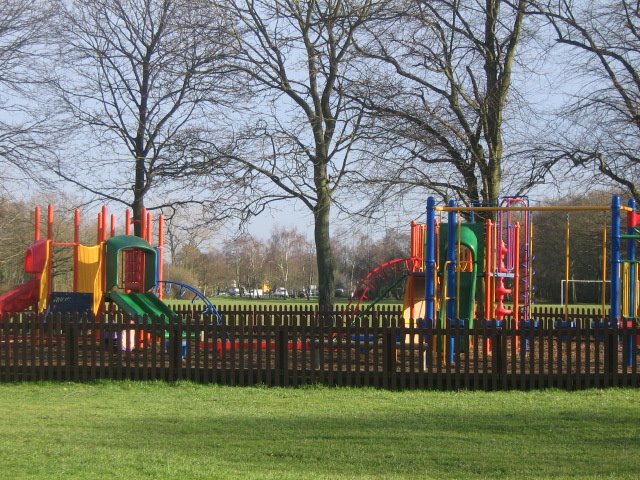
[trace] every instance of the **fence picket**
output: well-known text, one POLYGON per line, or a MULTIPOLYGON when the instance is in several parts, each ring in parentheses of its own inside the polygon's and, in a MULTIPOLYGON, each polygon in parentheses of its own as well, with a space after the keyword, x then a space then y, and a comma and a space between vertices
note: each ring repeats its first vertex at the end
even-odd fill
POLYGON ((180 311, 181 320, 168 325, 163 319, 130 318, 121 312, 102 314, 96 322, 77 314, 36 315, 31 313, 3 317, 0 326, 0 381, 56 380, 87 381, 99 378, 154 380, 161 379, 172 381, 187 379, 198 382, 249 385, 260 383, 285 386, 319 382, 331 385, 373 386, 391 389, 526 389, 552 387, 570 389, 615 386, 638 387, 638 325, 632 323, 610 326, 602 321, 600 313, 587 309, 565 321, 557 322, 560 312, 548 309, 536 320, 515 326, 511 318, 500 327, 494 322, 479 321, 472 327, 457 321, 443 328, 424 321, 405 324, 400 309, 386 308, 357 318, 343 308, 330 311, 315 308, 256 306, 221 309, 224 323, 217 326, 215 317, 199 314, 198 310, 180 311))

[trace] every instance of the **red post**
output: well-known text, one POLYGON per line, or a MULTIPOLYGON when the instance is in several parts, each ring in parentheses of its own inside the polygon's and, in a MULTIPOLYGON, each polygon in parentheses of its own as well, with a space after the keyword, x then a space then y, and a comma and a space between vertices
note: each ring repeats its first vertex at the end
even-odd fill
POLYGON ((80 210, 76 209, 74 213, 74 258, 73 281, 73 291, 76 292, 78 291, 78 285, 79 281, 78 277, 79 259, 80 232, 80 225, 81 219, 80 214, 80 210))
POLYGON ((97 224, 97 232, 96 243, 101 243, 102 235, 102 213, 100 212, 98 213, 97 224))
POLYGON ((116 235, 116 218, 115 214, 111 214, 111 227, 110 236, 113 237, 116 235))
POLYGON ((54 214, 54 210, 53 205, 49 204, 48 207, 48 218, 47 233, 47 237, 49 240, 53 240, 53 232, 54 214))
POLYGON ((151 212, 147 212, 146 225, 146 238, 147 242, 151 244, 152 243, 153 229, 153 220, 151 212))
POLYGON ((40 240, 41 234, 41 208, 38 206, 36 206, 35 211, 35 220, 34 218, 35 226, 35 233, 34 240, 36 241, 40 240))
MULTIPOLYGON (((495 232, 493 222, 487 218, 486 225, 485 260, 486 265, 485 270, 485 322, 493 319, 493 269, 494 241, 493 236, 495 232)), ((492 344, 491 339, 485 338, 484 343, 485 354, 489 355, 492 354, 492 344)))
POLYGON ((102 242, 106 241, 107 237, 107 225, 108 209, 106 205, 105 204, 102 208, 102 212, 101 221, 102 221, 101 230, 102 235, 100 241, 102 242))
POLYGON ((486 222, 486 231, 485 254, 485 320, 491 319, 493 314, 492 309, 492 291, 493 245, 493 223, 489 218, 486 222))
POLYGON ((131 235, 132 215, 131 209, 127 209, 125 213, 125 235, 131 235))
POLYGON ((80 242, 80 231, 81 217, 80 210, 76 209, 74 213, 74 243, 79 244, 80 242))
POLYGON ((147 212, 146 208, 143 208, 140 217, 139 222, 140 220, 140 237, 144 239, 146 239, 146 222, 147 212))

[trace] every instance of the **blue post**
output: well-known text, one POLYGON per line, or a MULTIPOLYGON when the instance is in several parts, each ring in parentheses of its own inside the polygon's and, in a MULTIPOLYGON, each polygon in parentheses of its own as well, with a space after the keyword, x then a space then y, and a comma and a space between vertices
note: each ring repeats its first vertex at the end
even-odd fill
POLYGON ((620 216, 621 202, 619 195, 614 195, 612 199, 611 210, 612 210, 611 241, 611 251, 610 268, 611 272, 610 295, 610 320, 611 326, 617 326, 621 318, 620 299, 620 286, 621 236, 620 232, 621 224, 620 216))
MULTIPOLYGON (((447 274, 447 302, 446 304, 447 320, 450 321, 454 320, 456 316, 457 284, 456 280, 457 256, 457 215, 456 211, 448 211, 448 250, 447 259, 448 263, 447 274)), ((455 201, 450 200, 448 206, 455 207, 456 205, 455 201)))
POLYGON ((435 310, 436 301, 435 292, 436 255, 436 245, 435 200, 432 196, 427 199, 427 228, 426 237, 425 280, 425 294, 426 308, 425 315, 428 320, 435 322, 436 317, 435 310))
MULTIPOLYGON (((456 317, 458 313, 456 310, 457 302, 457 279, 456 275, 457 267, 457 214, 455 210, 448 213, 448 253, 447 258, 448 262, 447 275, 447 292, 446 313, 447 321, 450 327, 456 326, 458 320, 456 317)), ((449 351, 449 362, 454 364, 457 347, 457 340, 456 335, 451 335, 449 342, 450 346, 449 351)), ((456 207, 455 201, 450 200, 448 207, 456 207)))
MULTIPOLYGON (((629 302, 628 306, 630 321, 625 327, 631 327, 635 325, 637 312, 636 309, 636 294, 635 283, 637 266, 635 262, 636 258, 636 231, 635 227, 628 225, 627 232, 629 236, 627 239, 627 259, 631 261, 629 265, 629 277, 627 286, 629 302)), ((626 362, 629 367, 632 367, 636 358, 636 340, 634 335, 627 334, 627 343, 626 362)), ((637 206, 635 199, 628 200, 628 205, 635 213, 637 206)))
MULTIPOLYGON (((630 237, 627 240, 627 259, 631 261, 629 268, 629 282, 628 286, 629 294, 629 317, 636 317, 635 305, 636 307, 636 292, 634 287, 634 283, 636 276, 636 265, 634 262, 636 259, 636 239, 631 237, 636 234, 634 227, 628 225, 627 232, 630 237)), ((628 202, 628 206, 635 212, 637 206, 635 199, 630 199, 628 202)))

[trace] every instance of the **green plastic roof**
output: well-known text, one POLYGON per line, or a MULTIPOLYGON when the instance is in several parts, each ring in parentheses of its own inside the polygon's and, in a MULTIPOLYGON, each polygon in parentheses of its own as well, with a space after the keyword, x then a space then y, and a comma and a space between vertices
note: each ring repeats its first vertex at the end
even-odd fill
POLYGON ((119 265, 121 261, 121 251, 128 249, 136 249, 145 251, 145 290, 149 290, 155 286, 156 266, 156 250, 146 241, 140 237, 129 235, 122 235, 109 238, 105 243, 106 249, 105 255, 106 259, 106 289, 110 290, 121 283, 119 265))
POLYGON ((106 242, 107 250, 118 251, 122 249, 129 248, 137 248, 147 250, 155 253, 155 249, 145 240, 140 237, 132 235, 121 235, 109 238, 106 242))

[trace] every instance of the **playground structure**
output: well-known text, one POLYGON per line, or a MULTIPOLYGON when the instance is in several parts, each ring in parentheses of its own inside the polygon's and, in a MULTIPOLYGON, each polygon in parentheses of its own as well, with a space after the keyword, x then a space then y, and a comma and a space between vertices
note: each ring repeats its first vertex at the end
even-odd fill
MULTIPOLYGON (((158 286, 177 285, 193 294, 195 299, 205 299, 205 314, 215 315, 219 324, 221 318, 215 306, 195 288, 179 282, 163 280, 164 219, 161 214, 157 220, 157 247, 152 246, 154 219, 150 212, 143 211, 139 237, 131 234, 133 221, 131 211, 126 211, 124 234, 117 235, 116 215, 110 214, 105 206, 98 215, 96 245, 88 246, 80 243, 81 218, 79 210, 75 210, 74 225, 74 238, 72 242, 59 242, 54 239, 54 207, 49 205, 47 211, 47 237, 41 238, 41 208, 35 207, 35 241, 27 250, 25 258, 25 272, 33 276, 27 282, 0 296, 0 314, 21 312, 29 309, 45 315, 59 313, 81 312, 94 319, 98 319, 105 309, 117 309, 133 318, 147 319, 147 321, 163 319, 166 324, 176 321, 176 314, 162 301, 163 289, 158 286), (61 291, 55 288, 54 248, 73 248, 73 285, 71 291, 61 291)), ((149 335, 142 335, 135 341, 127 340, 126 348, 142 345, 149 335)))
MULTIPOLYGON (((389 261, 371 271, 359 285, 360 301, 367 300, 373 290, 384 296, 406 279, 403 314, 405 326, 474 328, 474 324, 480 321, 500 327, 507 321, 514 329, 537 325, 531 308, 533 301, 533 211, 611 212, 610 244, 603 242, 603 257, 610 259, 602 268, 602 283, 610 285, 610 316, 605 320, 603 304, 601 323, 610 326, 638 324, 640 292, 637 263, 636 243, 640 238, 640 216, 633 201, 622 207, 619 197, 614 197, 611 206, 554 207, 530 206, 525 197, 506 197, 496 206, 437 206, 433 198, 428 199, 426 224, 411 223, 411 257, 389 261), (495 213, 495 220, 475 221, 480 213, 495 213), (392 280, 383 288, 378 284, 388 276, 392 280), (463 212, 469 221, 463 221, 463 212)), ((145 212, 141 238, 131 235, 131 213, 127 212, 124 235, 116 235, 116 220, 104 207, 98 218, 96 246, 80 245, 80 214, 76 211, 73 242, 56 242, 53 238, 53 209, 48 208, 47 239, 40 236, 40 210, 36 209, 35 242, 26 250, 25 271, 33 276, 31 280, 0 297, 0 313, 16 313, 30 308, 40 313, 83 312, 97 319, 108 308, 115 308, 133 318, 163 319, 167 325, 178 320, 177 315, 162 302, 163 286, 174 285, 205 301, 205 313, 216 315, 215 324, 222 325, 223 319, 212 304, 193 287, 162 279, 162 259, 164 228, 161 216, 158 221, 158 247, 152 247, 153 219, 145 212), (54 246, 74 248, 73 289, 69 291, 56 291, 53 270, 54 246)), ((462 337, 442 338, 450 359, 467 348, 468 341, 462 337)), ((233 349, 236 344, 228 338, 226 349, 233 349)), ((145 339, 127 343, 143 346, 145 339)), ((486 351, 491 353, 491 343, 487 339, 486 351)), ((255 347, 266 350, 267 344, 255 347)))
MULTIPOLYGON (((603 235, 601 277, 603 291, 609 285, 609 305, 605 304, 605 296, 603 292, 600 325, 633 327, 637 325, 640 318, 640 284, 638 268, 637 243, 640 239, 640 215, 634 200, 623 206, 619 196, 614 196, 610 206, 530 206, 527 197, 504 197, 498 206, 458 206, 452 201, 446 206, 437 206, 433 198, 428 198, 426 223, 411 222, 411 252, 409 258, 392 260, 372 270, 358 286, 357 292, 370 291, 375 283, 384 283, 385 272, 400 265, 404 267, 406 282, 403 305, 403 315, 406 327, 413 325, 440 328, 472 328, 478 320, 500 328, 507 320, 516 330, 521 327, 537 327, 537 322, 532 307, 534 297, 533 234, 533 212, 610 212, 609 249, 605 230, 603 235), (495 220, 476 221, 480 214, 495 215, 495 220), (466 214, 470 220, 462 222, 462 214, 466 214), (608 306, 609 316, 605 317, 608 306)), ((467 341, 463 338, 442 339, 448 344, 449 359, 454 359, 456 351, 464 351, 467 341)), ((565 280, 570 279, 569 224, 566 225, 565 280)), ((369 308, 362 306, 366 295, 360 295, 353 309, 357 312, 369 308)), ((568 302, 566 302, 564 319, 558 319, 559 326, 567 327, 568 302)), ((376 284, 382 297, 389 289, 376 284)), ((491 352, 491 343, 487 340, 486 351, 491 352)))
MULTIPOLYGON (((618 283, 617 314, 612 301, 608 313, 573 311, 563 317, 561 308, 551 312, 531 309, 533 261, 532 228, 523 226, 535 211, 567 211, 561 207, 529 207, 523 200, 507 201, 498 206, 462 207, 451 205, 439 207, 430 199, 431 234, 428 223, 412 226, 412 256, 387 263, 373 270, 362 284, 361 297, 370 298, 386 291, 397 295, 401 277, 406 279, 403 308, 383 306, 355 319, 342 307, 327 312, 310 305, 305 309, 256 305, 249 309, 227 309, 224 316, 202 318, 195 312, 139 316, 138 312, 162 308, 152 304, 168 285, 194 293, 187 285, 158 279, 157 268, 151 268, 159 253, 148 240, 115 235, 105 238, 106 226, 98 226, 97 260, 76 260, 94 267, 90 275, 74 269, 74 289, 69 292, 59 292, 49 266, 53 256, 51 238, 39 239, 28 249, 24 267, 34 278, 0 298, 4 314, 0 323, 0 380, 121 378, 211 381, 238 384, 258 382, 280 385, 313 382, 360 385, 395 385, 412 388, 500 388, 638 386, 638 280, 635 244, 640 237, 640 216, 633 203, 623 207, 615 197, 611 206, 574 208, 586 212, 607 212, 612 220, 602 252, 607 254, 602 282, 618 283), (475 213, 496 211, 495 220, 478 222, 475 213), (390 279, 385 289, 377 282, 390 279), (46 314, 69 310, 69 315, 46 314), (426 314, 431 302, 434 316, 426 314)), ((561 245, 562 233, 553 238, 561 245)), ((61 247, 76 248, 72 242, 61 247)))
POLYGON ((96 245, 88 246, 80 243, 81 218, 80 211, 76 209, 74 219, 74 238, 72 242, 62 242, 54 240, 54 207, 49 205, 47 211, 47 238, 41 238, 41 208, 35 207, 35 237, 33 245, 28 248, 25 260, 25 272, 34 275, 30 281, 0 296, 0 313, 11 313, 23 311, 30 308, 40 313, 74 312, 81 311, 96 317, 105 310, 105 303, 113 303, 129 314, 146 314, 156 317, 162 315, 171 316, 170 311, 160 302, 151 298, 148 292, 162 276, 162 256, 164 237, 164 222, 161 216, 158 222, 158 248, 151 247, 153 219, 150 213, 145 212, 141 238, 131 235, 131 212, 127 211, 124 235, 116 235, 116 217, 104 207, 98 215, 96 245), (73 283, 71 291, 61 291, 55 288, 54 251, 62 247, 73 249, 73 283))
MULTIPOLYGON (((494 207, 460 207, 451 202, 447 207, 437 207, 433 198, 428 200, 425 248, 425 267, 426 277, 425 300, 425 318, 435 318, 440 304, 446 305, 446 319, 455 318, 473 320, 473 315, 458 307, 468 293, 459 282, 460 274, 466 270, 469 260, 462 252, 464 246, 470 251, 473 263, 484 266, 484 279, 487 284, 483 319, 500 321, 511 315, 516 329, 520 321, 534 320, 531 312, 533 269, 532 265, 533 249, 531 213, 538 211, 588 212, 611 211, 609 261, 609 273, 603 268, 602 281, 610 284, 609 323, 615 325, 626 320, 638 321, 638 281, 636 243, 640 238, 639 221, 640 217, 633 200, 623 207, 619 196, 613 196, 611 206, 575 206, 571 207, 539 206, 530 206, 522 201, 494 207), (462 212, 496 212, 498 216, 498 229, 493 227, 491 220, 486 220, 485 255, 484 262, 481 251, 474 257, 471 242, 464 239, 464 225, 457 217, 462 212), (438 211, 448 213, 446 263, 447 287, 442 298, 437 296, 439 277, 443 275, 442 261, 436 247, 438 227, 435 216, 438 211), (519 212, 524 215, 524 223, 512 222, 513 214, 519 212), (623 211, 627 218, 627 227, 623 234, 622 215, 623 211), (503 305, 508 296, 513 306, 510 310, 503 305), (626 242, 626 256, 622 251, 622 241, 626 242)), ((603 256, 607 257, 607 246, 603 243, 603 256)), ((444 242, 440 239, 440 250, 444 242)))

